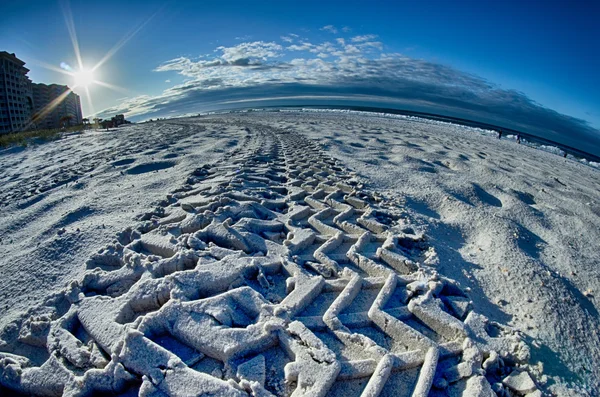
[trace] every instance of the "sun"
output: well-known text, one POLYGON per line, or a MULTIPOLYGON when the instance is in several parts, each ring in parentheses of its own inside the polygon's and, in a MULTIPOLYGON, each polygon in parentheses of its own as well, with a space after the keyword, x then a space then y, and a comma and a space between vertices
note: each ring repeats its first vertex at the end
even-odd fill
POLYGON ((72 43, 75 57, 77 61, 77 71, 66 62, 61 62, 59 68, 53 65, 40 62, 41 66, 50 70, 64 74, 70 77, 70 91, 77 89, 86 95, 89 108, 89 113, 95 114, 94 107, 90 90, 90 86, 101 86, 124 94, 129 97, 133 93, 123 87, 113 85, 100 80, 98 74, 98 69, 105 63, 130 40, 159 13, 158 11, 153 14, 142 23, 128 33, 112 47, 96 65, 90 68, 84 67, 84 63, 82 58, 72 13, 69 4, 69 0, 61 2, 63 14, 68 32, 72 43))
POLYGON ((83 87, 85 88, 92 84, 95 80, 94 78, 93 71, 91 70, 82 69, 78 71, 73 73, 73 76, 75 80, 75 85, 79 87, 83 87))

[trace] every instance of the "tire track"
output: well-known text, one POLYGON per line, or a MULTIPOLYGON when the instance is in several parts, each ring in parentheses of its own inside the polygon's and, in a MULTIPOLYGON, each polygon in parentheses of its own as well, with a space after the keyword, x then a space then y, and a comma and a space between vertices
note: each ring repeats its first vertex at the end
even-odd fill
POLYGON ((195 169, 184 186, 168 195, 156 209, 142 216, 142 223, 135 229, 127 229, 111 244, 89 259, 85 276, 46 302, 47 316, 25 317, 2 333, 0 360, 0 385, 25 394, 74 396, 135 391, 141 396, 184 395, 389 395, 452 395, 463 391, 482 396, 506 390, 499 382, 530 357, 528 348, 512 330, 489 321, 472 309, 468 295, 457 283, 434 270, 438 260, 425 235, 416 235, 400 216, 402 211, 363 189, 359 180, 339 162, 325 155, 317 144, 296 133, 253 124, 240 147, 214 166, 195 169))

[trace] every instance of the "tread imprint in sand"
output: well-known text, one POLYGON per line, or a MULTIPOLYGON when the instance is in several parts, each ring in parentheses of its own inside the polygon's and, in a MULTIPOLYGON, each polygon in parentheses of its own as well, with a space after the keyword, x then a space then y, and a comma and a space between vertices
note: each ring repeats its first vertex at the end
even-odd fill
POLYGON ((410 229, 397 209, 364 189, 355 176, 335 160, 326 156, 315 143, 293 132, 262 128, 248 133, 245 142, 220 163, 195 170, 182 188, 174 192, 154 211, 144 215, 140 227, 123 231, 117 241, 89 259, 86 276, 70 284, 63 294, 54 298, 56 313, 48 318, 31 318, 17 325, 15 345, 48 351, 46 362, 32 363, 18 350, 0 354, 0 385, 24 394, 74 396, 133 391, 143 396, 186 395, 312 395, 404 395, 419 396, 451 394, 453 389, 489 395, 516 362, 528 360, 528 348, 510 329, 491 323, 471 309, 469 298, 457 283, 435 272, 436 256, 424 236, 402 232, 410 229))

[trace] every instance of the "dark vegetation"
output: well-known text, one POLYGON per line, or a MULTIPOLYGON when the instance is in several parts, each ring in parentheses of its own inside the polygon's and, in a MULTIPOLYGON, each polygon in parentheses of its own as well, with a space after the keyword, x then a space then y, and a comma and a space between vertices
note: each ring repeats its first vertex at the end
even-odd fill
POLYGON ((26 146, 32 143, 38 143, 50 141, 58 139, 65 133, 74 132, 82 132, 86 126, 80 125, 62 128, 48 129, 32 130, 0 135, 0 147, 4 148, 12 146, 26 146))

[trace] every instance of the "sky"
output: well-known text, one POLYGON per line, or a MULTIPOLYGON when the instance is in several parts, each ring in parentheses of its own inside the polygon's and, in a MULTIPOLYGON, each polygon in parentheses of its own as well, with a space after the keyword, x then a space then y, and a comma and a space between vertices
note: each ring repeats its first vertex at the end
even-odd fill
POLYGON ((0 3, 0 49, 16 54, 30 70, 29 77, 35 82, 75 85, 74 77, 63 72, 76 72, 80 67, 72 39, 75 35, 83 68, 88 70, 98 65, 92 76, 97 83, 73 88, 81 96, 84 115, 106 117, 123 111, 129 119, 136 120, 203 112, 227 107, 284 104, 359 104, 426 112, 471 119, 528 132, 600 155, 600 23, 600 2, 594 1, 368 1, 248 1, 110 1, 4 1, 0 3))

